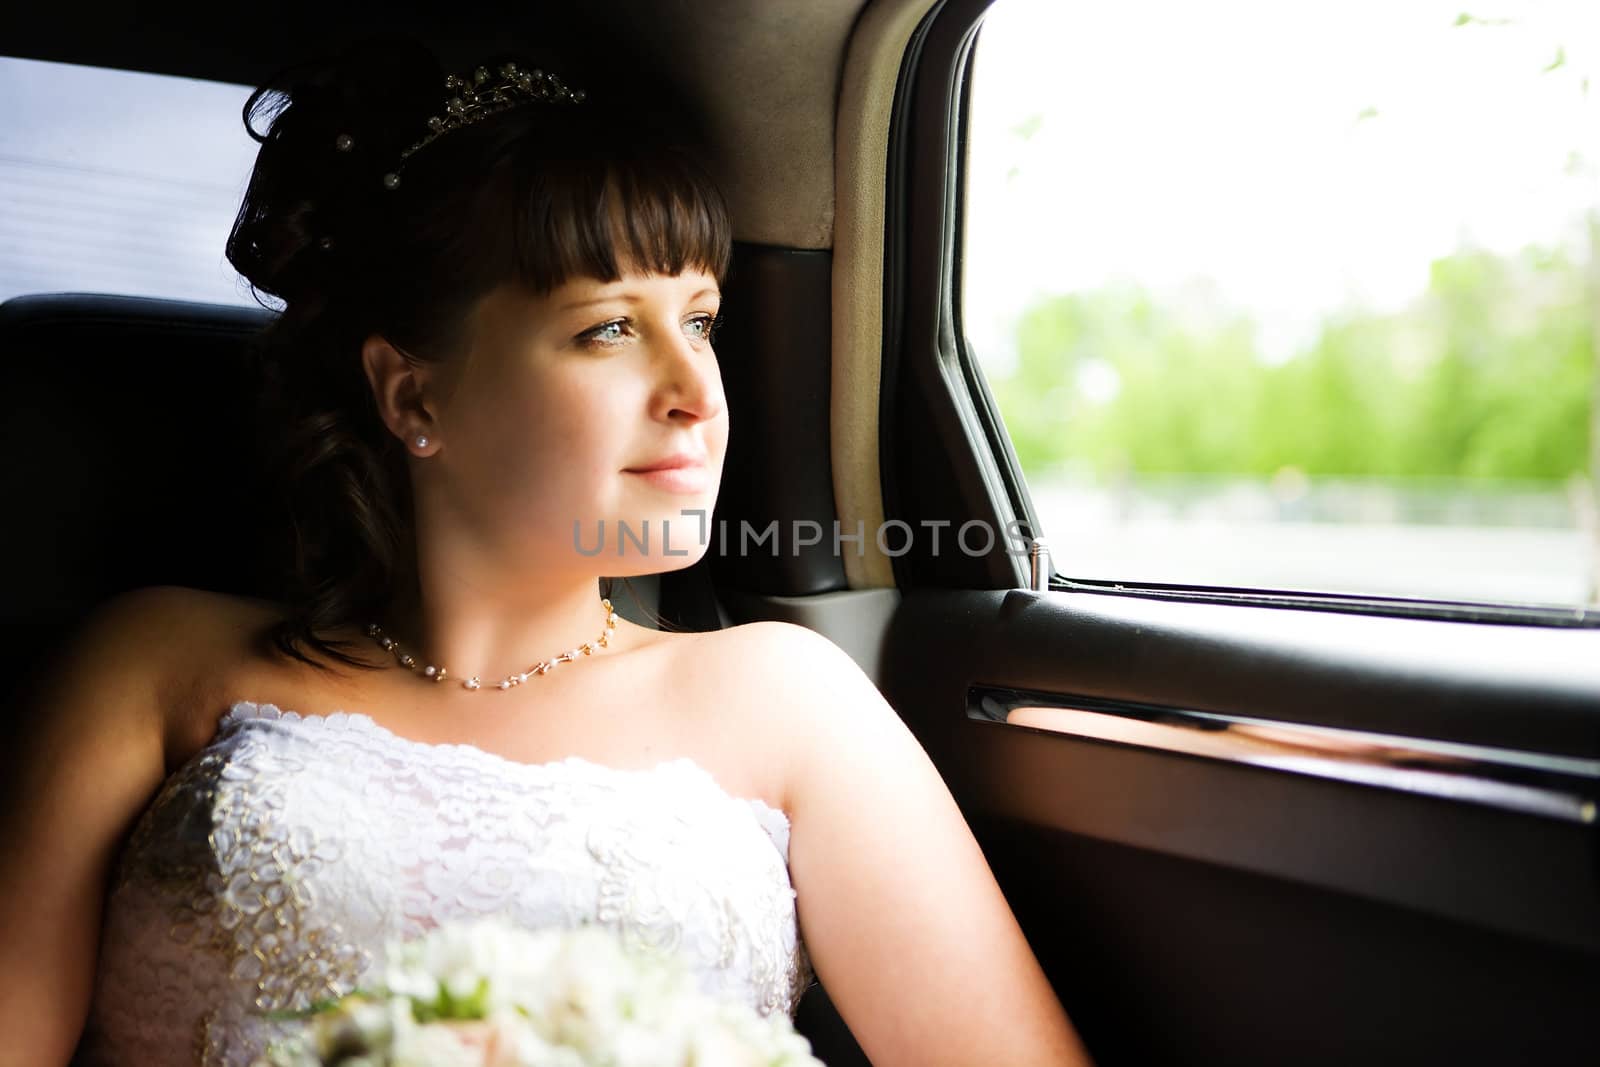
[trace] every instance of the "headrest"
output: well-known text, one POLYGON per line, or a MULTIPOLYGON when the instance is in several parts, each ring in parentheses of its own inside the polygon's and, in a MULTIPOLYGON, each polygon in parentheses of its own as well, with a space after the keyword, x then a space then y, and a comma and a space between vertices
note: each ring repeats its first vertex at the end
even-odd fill
POLYGON ((20 296, 0 304, 0 344, 7 387, 0 402, 0 493, 6 518, 0 521, 0 560, 9 572, 0 606, 0 624, 36 627, 75 623, 98 602, 122 590, 150 584, 179 584, 259 596, 263 592, 254 537, 267 508, 250 441, 253 405, 245 357, 247 340, 272 320, 271 311, 166 300, 70 293, 20 296))

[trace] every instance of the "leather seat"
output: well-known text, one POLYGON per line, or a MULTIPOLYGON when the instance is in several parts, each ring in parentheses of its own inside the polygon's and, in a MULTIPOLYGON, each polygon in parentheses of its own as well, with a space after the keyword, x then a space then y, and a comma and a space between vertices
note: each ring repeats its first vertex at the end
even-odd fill
POLYGON ((9 570, 7 595, 0 599, 0 685, 9 710, 27 671, 95 606, 115 593, 148 584, 178 584, 259 596, 268 588, 257 555, 269 505, 256 472, 244 351, 248 338, 270 320, 270 311, 118 296, 70 293, 19 296, 0 305, 0 340, 8 386, 0 410, 0 487, 9 519, 0 524, 0 555, 9 570))

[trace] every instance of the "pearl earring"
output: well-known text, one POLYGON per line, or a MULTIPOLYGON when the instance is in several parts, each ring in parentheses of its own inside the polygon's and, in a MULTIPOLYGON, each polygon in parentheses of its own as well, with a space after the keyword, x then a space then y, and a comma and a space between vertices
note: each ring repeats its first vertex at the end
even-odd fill
POLYGON ((425 448, 429 442, 429 438, 425 435, 420 435, 420 434, 415 437, 414 441, 416 448, 425 448))

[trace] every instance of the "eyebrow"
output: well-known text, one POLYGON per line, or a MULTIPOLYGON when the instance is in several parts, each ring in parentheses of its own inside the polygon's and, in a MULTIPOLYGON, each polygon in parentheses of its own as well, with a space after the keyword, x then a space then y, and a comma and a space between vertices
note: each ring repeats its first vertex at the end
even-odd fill
MULTIPOLYGON (((640 302, 641 298, 636 295, 618 294, 613 294, 574 302, 564 305, 557 309, 558 314, 604 302, 617 301, 633 304, 640 302)), ((697 301, 707 296, 720 296, 720 290, 708 287, 700 290, 689 298, 690 302, 697 301)))

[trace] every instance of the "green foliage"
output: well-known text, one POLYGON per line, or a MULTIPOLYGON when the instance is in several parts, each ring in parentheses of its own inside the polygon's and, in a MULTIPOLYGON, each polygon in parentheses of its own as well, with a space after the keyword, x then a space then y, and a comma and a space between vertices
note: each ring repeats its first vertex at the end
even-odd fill
POLYGON ((444 981, 438 982, 438 993, 434 1000, 428 1001, 412 998, 412 1015, 416 1022, 425 1024, 439 1020, 481 1020, 488 1016, 489 979, 481 976, 473 992, 464 997, 455 996, 444 981))
POLYGON ((1488 19, 1474 16, 1469 13, 1459 13, 1451 25, 1458 28, 1471 25, 1488 26, 1502 26, 1511 24, 1512 20, 1504 18, 1488 19))
POLYGON ((1247 318, 1215 312, 1219 302, 1192 298, 1161 301, 1138 287, 1120 286, 1047 298, 1028 309, 1017 327, 1017 366, 991 383, 1024 470, 1035 475, 1067 462, 1091 465, 1096 472, 1269 474, 1289 466, 1314 475, 1560 480, 1587 469, 1596 338, 1587 265, 1560 251, 1531 247, 1510 258, 1472 249, 1435 261, 1424 296, 1397 314, 1347 314, 1326 320, 1314 341, 1291 359, 1273 366, 1259 357, 1255 327, 1247 318))

